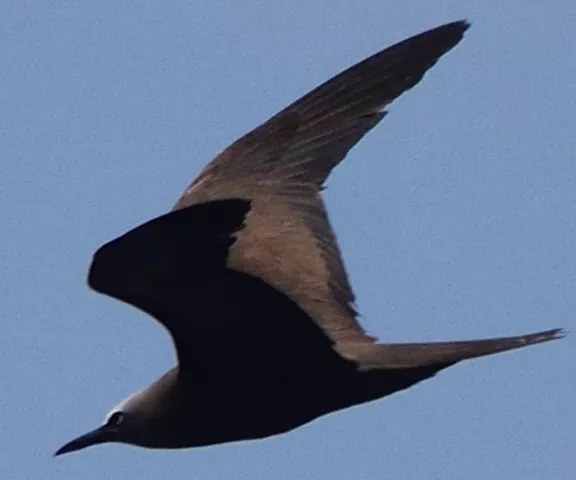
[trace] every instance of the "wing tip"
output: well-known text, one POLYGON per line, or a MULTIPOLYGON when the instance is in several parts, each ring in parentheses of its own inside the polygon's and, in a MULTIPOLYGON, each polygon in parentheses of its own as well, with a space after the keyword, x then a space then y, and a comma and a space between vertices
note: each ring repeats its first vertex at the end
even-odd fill
POLYGON ((422 40, 429 41, 432 46, 436 41, 438 46, 443 45, 443 52, 440 56, 453 48, 462 40, 466 31, 470 28, 471 24, 467 19, 459 20, 443 24, 431 29, 425 31, 407 40, 422 40), (435 40, 431 41, 433 37, 435 40))
POLYGON ((462 36, 470 27, 471 23, 468 19, 464 18, 459 20, 453 21, 439 26, 435 30, 449 30, 462 36))
POLYGON ((471 25, 471 23, 467 18, 463 18, 463 19, 458 20, 451 23, 453 25, 459 28, 463 33, 467 30, 468 30, 471 25))
POLYGON ((442 37, 444 37, 446 42, 449 46, 448 50, 452 48, 458 44, 463 38, 466 31, 470 28, 471 24, 467 19, 462 19, 442 25, 431 31, 438 34, 442 37))

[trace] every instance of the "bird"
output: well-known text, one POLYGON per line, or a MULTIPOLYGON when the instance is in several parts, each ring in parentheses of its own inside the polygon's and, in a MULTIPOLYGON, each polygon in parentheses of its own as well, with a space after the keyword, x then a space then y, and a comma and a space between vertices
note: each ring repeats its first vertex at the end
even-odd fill
POLYGON ((559 328, 511 337, 423 343, 381 343, 360 326, 354 297, 321 194, 330 172, 368 132, 382 121, 391 102, 420 82, 426 72, 461 41, 470 24, 464 19, 430 29, 384 49, 354 65, 320 85, 224 149, 199 174, 169 212, 136 227, 95 250, 88 273, 88 285, 94 290, 136 307, 159 322, 168 332, 176 349, 176 365, 148 387, 127 397, 110 411, 102 425, 58 448, 55 456, 110 442, 157 449, 189 448, 265 438, 289 432, 324 415, 379 399, 410 387, 462 361, 562 338, 566 332, 559 328))

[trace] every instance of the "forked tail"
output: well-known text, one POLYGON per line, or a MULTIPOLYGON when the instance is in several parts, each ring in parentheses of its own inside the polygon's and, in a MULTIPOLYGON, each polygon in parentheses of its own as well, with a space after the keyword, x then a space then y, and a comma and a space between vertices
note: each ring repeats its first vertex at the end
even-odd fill
POLYGON ((385 344, 364 345, 361 350, 354 352, 355 360, 359 362, 363 369, 386 368, 391 369, 430 366, 436 364, 453 364, 463 360, 499 353, 565 337, 566 333, 562 328, 545 331, 518 336, 466 341, 421 343, 385 344))

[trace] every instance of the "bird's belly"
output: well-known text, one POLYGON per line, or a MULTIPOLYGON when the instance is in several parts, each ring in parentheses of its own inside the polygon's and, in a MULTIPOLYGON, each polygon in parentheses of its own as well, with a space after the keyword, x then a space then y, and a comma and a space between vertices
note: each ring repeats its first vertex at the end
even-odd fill
POLYGON ((292 379, 281 381, 271 381, 256 388, 238 389, 205 403, 202 419, 202 429, 206 439, 214 439, 209 443, 215 443, 262 438, 286 432, 308 423, 321 416, 356 405, 373 401, 409 387, 434 374, 437 369, 410 369, 403 371, 374 370, 365 372, 344 370, 337 372, 319 374, 315 377, 309 376, 301 381, 292 379))
POLYGON ((342 387, 331 379, 317 378, 313 382, 308 378, 301 382, 291 380, 278 381, 274 380, 256 387, 248 385, 231 390, 222 389, 202 399, 197 398, 194 407, 188 412, 189 421, 194 432, 193 444, 185 446, 196 446, 263 438, 287 432, 330 412, 345 407, 338 405, 339 391, 342 387))
POLYGON ((312 421, 320 416, 356 405, 372 401, 408 387, 429 376, 434 372, 398 371, 377 370, 362 372, 356 370, 340 369, 335 371, 301 372, 301 375, 264 378, 245 382, 240 378, 229 378, 220 382, 208 381, 195 385, 195 394, 190 396, 192 403, 183 407, 171 421, 166 419, 161 423, 164 430, 170 423, 174 427, 165 442, 158 442, 154 447, 180 448, 204 446, 246 440, 259 439, 287 432, 312 421))

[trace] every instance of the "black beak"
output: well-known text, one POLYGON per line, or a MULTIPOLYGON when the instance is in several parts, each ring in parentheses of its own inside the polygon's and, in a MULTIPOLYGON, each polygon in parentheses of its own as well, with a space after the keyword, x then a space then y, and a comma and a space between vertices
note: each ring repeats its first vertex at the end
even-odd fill
POLYGON ((90 446, 110 442, 115 440, 117 429, 107 425, 103 425, 67 443, 57 450, 54 456, 57 456, 83 449, 90 446))

